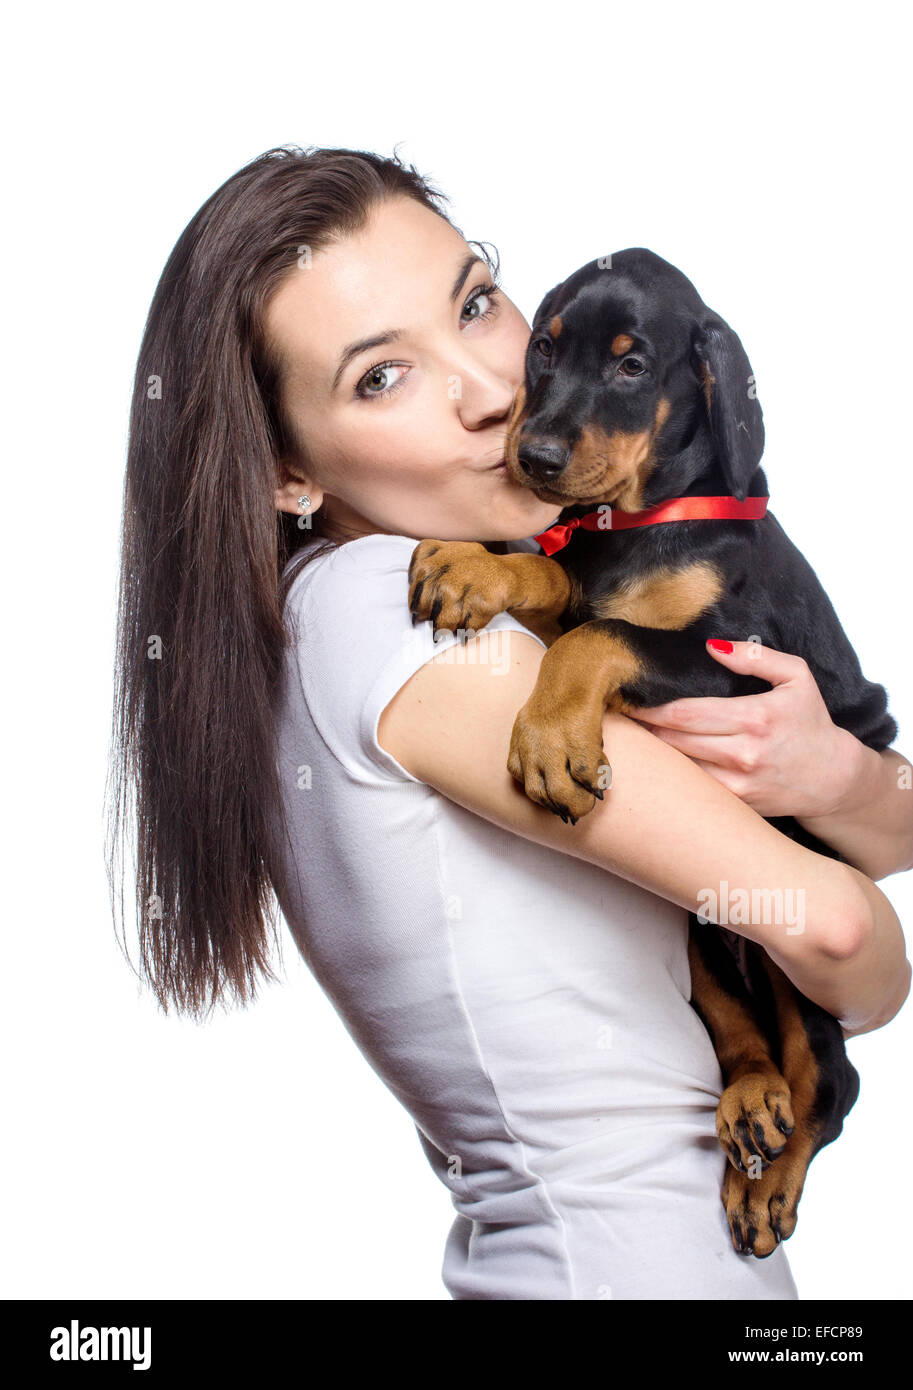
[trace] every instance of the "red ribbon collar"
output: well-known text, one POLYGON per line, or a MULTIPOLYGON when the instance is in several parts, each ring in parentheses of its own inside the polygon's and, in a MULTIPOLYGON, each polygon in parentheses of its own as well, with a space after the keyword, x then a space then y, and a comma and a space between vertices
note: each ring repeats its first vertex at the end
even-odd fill
POLYGON ((604 505, 599 509, 571 519, 568 523, 557 523, 534 537, 548 556, 566 546, 574 530, 579 527, 591 531, 617 531, 665 522, 698 519, 734 519, 759 520, 765 516, 769 497, 750 497, 741 502, 731 496, 696 496, 672 499, 636 512, 626 512, 604 505))

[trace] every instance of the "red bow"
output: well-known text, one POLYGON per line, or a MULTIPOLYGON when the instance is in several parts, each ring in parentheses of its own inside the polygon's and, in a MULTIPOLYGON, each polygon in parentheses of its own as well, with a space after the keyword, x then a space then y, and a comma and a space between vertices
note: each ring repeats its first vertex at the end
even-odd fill
POLYGON ((750 497, 741 502, 731 496, 697 496, 672 499, 636 512, 626 512, 604 505, 600 509, 572 519, 566 523, 557 523, 534 537, 548 556, 566 546, 574 530, 579 527, 591 531, 616 531, 665 522, 696 519, 734 519, 759 520, 765 516, 769 497, 750 497))

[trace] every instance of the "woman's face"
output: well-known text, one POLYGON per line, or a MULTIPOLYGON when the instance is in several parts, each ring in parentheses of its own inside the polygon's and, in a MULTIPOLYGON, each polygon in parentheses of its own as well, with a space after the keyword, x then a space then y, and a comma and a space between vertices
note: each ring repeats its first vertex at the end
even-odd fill
POLYGON ((522 381, 529 325, 502 291, 491 291, 488 267, 446 221, 407 196, 377 204, 363 229, 318 252, 288 275, 267 308, 266 332, 284 364, 281 389, 284 412, 302 446, 302 461, 283 460, 283 483, 276 493, 276 507, 298 514, 297 497, 307 492, 311 511, 322 505, 325 531, 339 540, 380 532, 424 538, 488 541, 524 538, 544 529, 557 517, 557 508, 512 481, 503 465, 505 434, 515 394, 522 381))

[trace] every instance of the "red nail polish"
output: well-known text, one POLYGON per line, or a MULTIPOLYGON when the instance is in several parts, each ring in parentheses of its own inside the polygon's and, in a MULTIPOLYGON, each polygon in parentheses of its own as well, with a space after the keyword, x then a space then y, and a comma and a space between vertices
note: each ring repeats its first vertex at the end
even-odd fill
POLYGON ((706 645, 724 653, 732 653, 734 649, 731 641, 720 639, 707 639, 706 645))

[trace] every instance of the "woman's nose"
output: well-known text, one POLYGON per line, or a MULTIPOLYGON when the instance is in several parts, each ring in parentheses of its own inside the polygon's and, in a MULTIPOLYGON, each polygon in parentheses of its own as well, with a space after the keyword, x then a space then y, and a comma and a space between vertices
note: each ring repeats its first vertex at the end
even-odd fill
POLYGON ((472 369, 455 373, 455 398, 462 423, 467 428, 477 428, 506 419, 510 413, 519 383, 514 384, 499 373, 475 365, 472 369))

